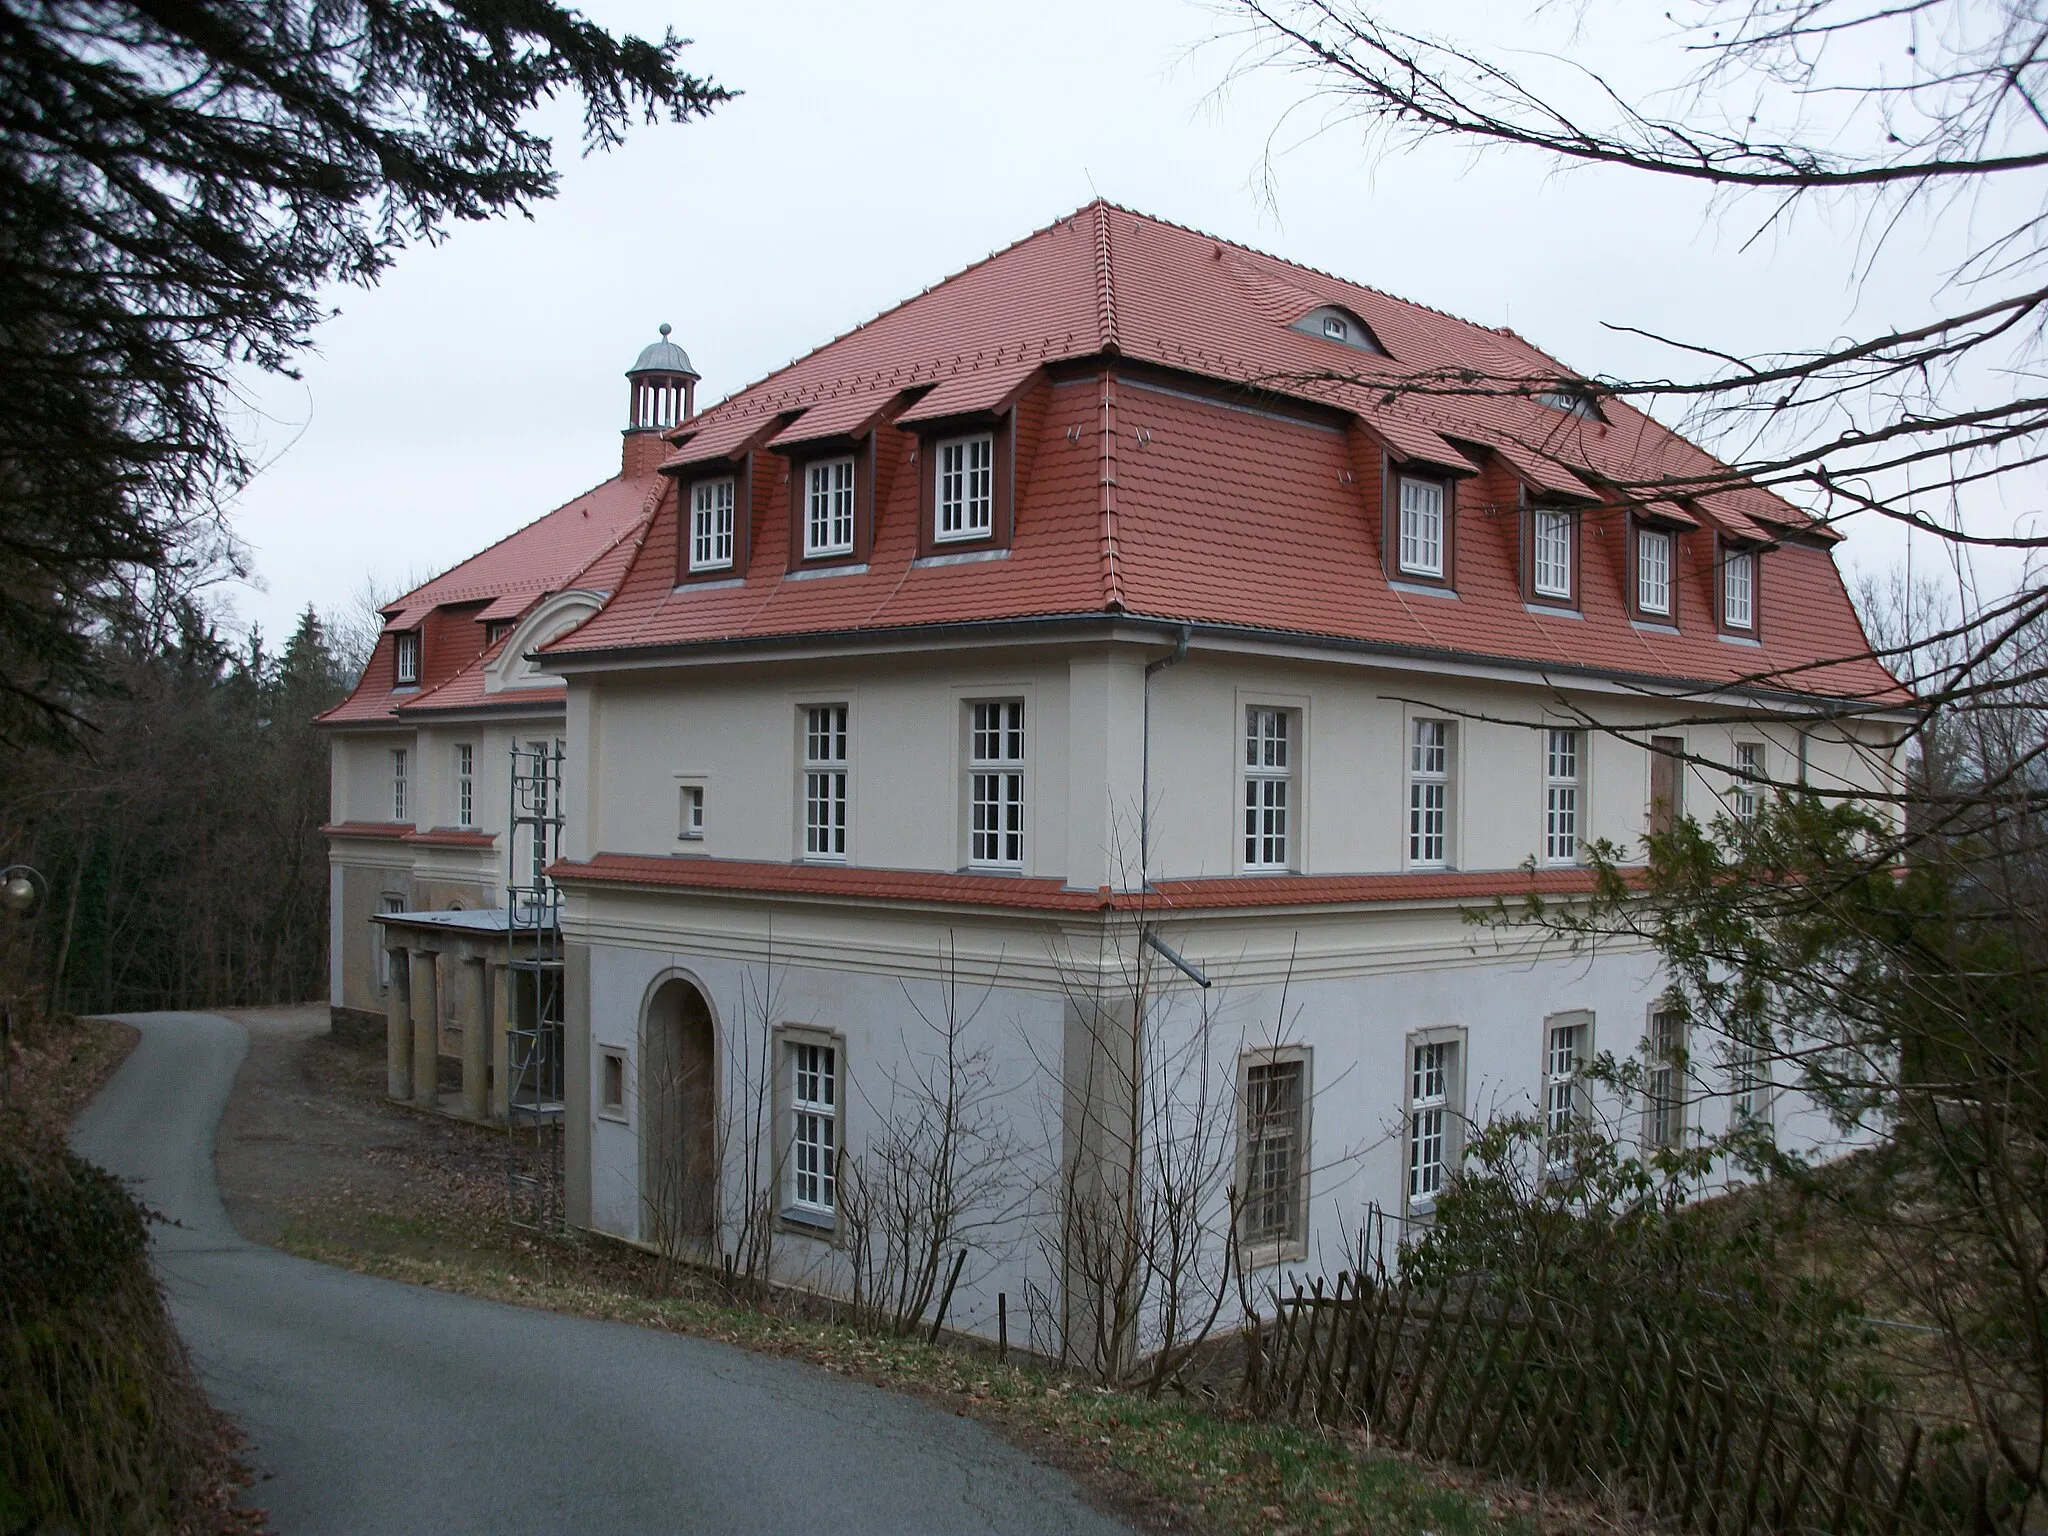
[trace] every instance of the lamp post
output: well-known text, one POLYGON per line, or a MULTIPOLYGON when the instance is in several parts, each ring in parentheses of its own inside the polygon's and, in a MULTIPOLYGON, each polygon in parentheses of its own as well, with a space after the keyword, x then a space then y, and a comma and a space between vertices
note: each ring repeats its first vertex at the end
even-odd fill
MULTIPOLYGON (((26 864, 15 864, 0 870, 0 911, 15 919, 31 917, 41 906, 48 896, 48 882, 38 870, 26 864)), ((11 992, 0 1004, 0 1104, 5 1104, 11 1097, 13 998, 11 992)))

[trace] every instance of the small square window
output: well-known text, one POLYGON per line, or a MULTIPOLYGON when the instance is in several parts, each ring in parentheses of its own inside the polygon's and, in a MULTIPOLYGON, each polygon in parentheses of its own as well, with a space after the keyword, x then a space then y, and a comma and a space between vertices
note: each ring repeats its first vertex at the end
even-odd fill
POLYGON ((1349 325, 1341 316, 1326 315, 1321 323, 1324 337, 1341 341, 1349 341, 1349 325))
POLYGON ((416 631, 398 633, 395 638, 395 679, 398 686, 417 685, 420 680, 420 634, 416 631))

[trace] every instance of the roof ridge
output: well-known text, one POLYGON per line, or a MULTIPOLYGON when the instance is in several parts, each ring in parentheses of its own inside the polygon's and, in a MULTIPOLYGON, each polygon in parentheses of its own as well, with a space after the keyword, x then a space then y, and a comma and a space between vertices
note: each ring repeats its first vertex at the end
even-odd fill
POLYGON ((1109 214, 1111 205, 1099 197, 1092 206, 1095 227, 1098 342, 1101 351, 1120 351, 1119 342, 1109 214))

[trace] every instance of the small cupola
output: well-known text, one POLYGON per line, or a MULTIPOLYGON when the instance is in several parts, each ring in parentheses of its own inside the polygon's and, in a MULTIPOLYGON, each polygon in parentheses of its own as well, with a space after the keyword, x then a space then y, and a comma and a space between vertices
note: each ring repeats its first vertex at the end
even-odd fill
POLYGON ((632 475, 650 468, 666 454, 660 435, 688 420, 694 414, 694 387, 700 378, 684 349, 670 340, 671 326, 664 322, 659 327, 659 340, 645 347, 626 374, 630 384, 629 424, 625 430, 624 473, 632 475))

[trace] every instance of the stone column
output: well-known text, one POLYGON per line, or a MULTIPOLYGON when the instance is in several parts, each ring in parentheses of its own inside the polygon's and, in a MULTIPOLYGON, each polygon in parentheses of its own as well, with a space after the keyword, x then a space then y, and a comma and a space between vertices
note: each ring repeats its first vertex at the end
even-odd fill
POLYGON ((465 958, 462 962, 465 980, 463 1001, 465 1005, 463 1028, 462 1084, 465 1112, 474 1119, 483 1120, 489 1114, 488 1069, 492 1031, 490 1016, 487 964, 483 959, 465 958))
POLYGON ((387 1095, 394 1100, 409 1101, 413 1091, 413 1027, 410 1009, 410 967, 409 950, 390 941, 389 929, 384 929, 388 969, 387 1000, 387 1095))
POLYGON ((410 957, 413 1033, 413 1070, 412 1101, 416 1107, 429 1109, 438 1108, 438 954, 431 950, 414 950, 410 957))
POLYGON ((509 966, 498 963, 486 963, 486 994, 493 1069, 490 1109, 493 1116, 501 1120, 507 1118, 510 1087, 510 1056, 508 1031, 511 1025, 513 1001, 509 966))

